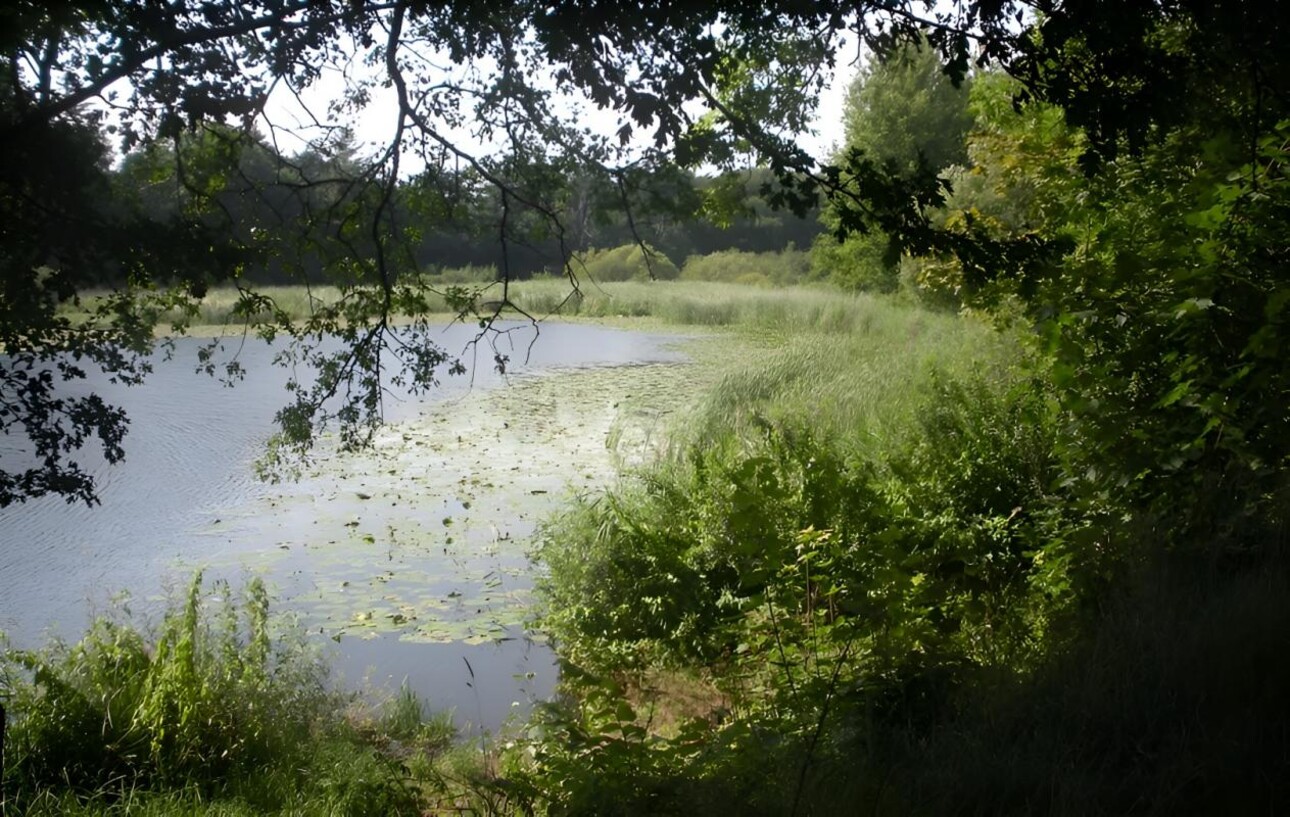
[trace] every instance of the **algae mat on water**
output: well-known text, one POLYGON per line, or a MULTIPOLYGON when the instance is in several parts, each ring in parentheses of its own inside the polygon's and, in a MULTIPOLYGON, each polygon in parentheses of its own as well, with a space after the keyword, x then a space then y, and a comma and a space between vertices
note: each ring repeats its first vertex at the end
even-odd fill
MULTIPOLYGON (((480 643, 512 636, 527 615, 533 581, 528 552, 537 522, 559 508, 570 491, 599 489, 614 480, 618 465, 643 461, 660 438, 668 418, 700 393, 714 367, 693 362, 552 371, 516 378, 504 387, 469 392, 464 398, 426 405, 416 418, 382 427, 369 450, 353 454, 323 453, 299 482, 282 486, 260 503, 212 523, 210 533, 234 541, 272 541, 273 548, 252 547, 218 568, 246 568, 266 574, 286 607, 298 613, 308 630, 340 639, 394 633, 403 641, 480 643)), ((714 341, 691 341, 691 349, 701 349, 714 341)))

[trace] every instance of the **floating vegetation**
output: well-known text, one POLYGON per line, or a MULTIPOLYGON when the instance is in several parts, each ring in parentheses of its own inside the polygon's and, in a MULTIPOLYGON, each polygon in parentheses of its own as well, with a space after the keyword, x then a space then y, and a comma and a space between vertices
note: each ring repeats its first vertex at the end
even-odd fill
MULTIPOLYGON (((557 370, 514 378, 508 387, 472 391, 459 399, 426 405, 415 418, 383 427, 367 452, 323 455, 298 484, 282 486, 244 517, 270 527, 258 540, 279 542, 281 547, 243 551, 228 568, 241 567, 266 576, 285 605, 296 611, 310 632, 338 640, 395 634, 401 642, 478 644, 509 638, 529 613, 532 581, 528 550, 536 523, 559 508, 569 493, 613 482, 619 465, 640 461, 657 442, 664 419, 684 405, 697 386, 715 367, 689 363, 557 370)), ((701 355, 712 343, 695 341, 689 346, 701 355)))

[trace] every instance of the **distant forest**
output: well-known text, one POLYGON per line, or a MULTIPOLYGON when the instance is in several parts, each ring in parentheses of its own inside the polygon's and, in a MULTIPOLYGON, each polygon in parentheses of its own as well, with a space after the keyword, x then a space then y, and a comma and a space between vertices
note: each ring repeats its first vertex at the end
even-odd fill
POLYGON ((374 246, 365 205, 393 210, 385 224, 400 232, 400 257, 393 266, 401 274, 426 274, 463 267, 492 267, 514 279, 561 272, 571 253, 644 242, 680 266, 688 257, 722 251, 766 252, 795 247, 806 250, 824 229, 817 208, 800 216, 770 207, 764 196, 774 182, 771 172, 756 168, 705 176, 660 166, 623 175, 615 182, 571 168, 548 167, 549 190, 541 202, 509 200, 473 168, 454 172, 428 171, 402 180, 390 202, 363 202, 371 187, 347 142, 328 155, 311 150, 284 156, 259 136, 218 126, 206 126, 127 154, 116 169, 109 171, 110 187, 98 189, 114 208, 131 209, 155 225, 173 224, 199 206, 200 219, 221 242, 225 271, 250 284, 321 282, 327 259, 346 254, 365 257, 374 246))

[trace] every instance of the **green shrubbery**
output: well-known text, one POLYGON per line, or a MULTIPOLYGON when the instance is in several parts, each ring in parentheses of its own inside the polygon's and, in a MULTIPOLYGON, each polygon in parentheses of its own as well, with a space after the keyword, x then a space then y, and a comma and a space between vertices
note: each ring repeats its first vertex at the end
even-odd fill
POLYGON ((1290 718, 1279 689, 1290 679, 1284 590, 1290 580, 1274 520, 1249 519, 1237 539, 1226 526, 1212 539, 1134 506, 1131 495, 1085 490, 1095 461, 1035 361, 999 342, 984 343, 960 323, 914 311, 887 313, 875 330, 800 336, 728 378, 674 429, 672 456, 626 477, 616 489, 580 499, 544 529, 539 556, 548 567, 543 620, 560 649, 571 699, 546 711, 516 772, 536 801, 571 814, 682 810, 704 804, 744 813, 849 812, 859 802, 879 813, 1176 813, 1190 808, 1268 810, 1290 797, 1281 726, 1290 718), (699 673, 713 692, 698 711, 650 680, 668 672, 699 673), (656 729, 656 713, 671 706, 695 717, 656 729))
POLYGON ((263 583, 253 579, 239 604, 225 582, 206 588, 198 575, 183 600, 166 614, 154 639, 127 622, 100 619, 76 645, 56 643, 40 651, 7 651, 0 660, 0 689, 9 717, 3 782, 8 813, 49 814, 154 813, 389 815, 422 813, 428 795, 442 786, 428 759, 446 748, 452 727, 441 719, 427 721, 417 700, 405 693, 379 717, 348 716, 349 700, 326 690, 324 665, 299 631, 271 625, 263 583), (404 765, 420 765, 423 775, 414 780, 404 765))
POLYGON ((647 245, 633 243, 610 249, 591 249, 572 263, 576 274, 588 276, 593 282, 612 282, 658 280, 675 280, 680 274, 678 268, 667 256, 647 245))
POLYGON ((894 664, 877 673, 895 672, 901 660, 989 663, 1018 660, 1042 640, 1044 625, 1025 598, 1030 594, 1057 599, 1061 581, 1044 562, 1041 543, 1055 497, 1054 432, 1043 401, 1018 383, 999 383, 996 373, 962 381, 934 375, 924 383, 907 433, 876 446, 863 425, 838 434, 817 417, 788 415, 765 403, 714 427, 712 418, 693 423, 703 436, 667 464, 638 475, 620 490, 582 501, 546 530, 541 556, 551 569, 545 622, 571 662, 602 674, 655 662, 712 664, 731 655, 769 649, 757 634, 775 626, 794 630, 814 605, 828 608, 828 623, 866 655, 870 670, 885 660, 894 664), (776 625, 765 618, 776 607, 784 620, 776 625))
POLYGON ((885 293, 893 292, 900 286, 898 264, 890 258, 887 237, 877 233, 850 235, 840 243, 832 233, 824 233, 813 242, 810 253, 812 275, 822 280, 827 280, 846 290, 885 293))
MULTIPOLYGON (((1043 543, 1060 516, 1054 424, 1044 395, 1014 366, 1016 355, 962 321, 953 326, 911 309, 874 332, 798 336, 783 350, 727 378, 697 412, 677 427, 673 457, 631 476, 616 490, 583 499, 545 528, 539 556, 548 567, 543 618, 566 661, 566 683, 582 695, 579 708, 550 716, 573 736, 596 725, 619 738, 580 755, 583 764, 639 764, 646 771, 622 797, 637 803, 653 798, 735 798, 742 808, 780 814, 821 779, 817 777, 866 718, 926 719, 968 675, 1033 667, 1068 600, 1062 557, 1045 558, 1043 543), (632 708, 624 691, 647 669, 702 667, 728 710, 720 725, 692 723, 666 739, 643 728, 649 712, 632 708), (810 767, 800 789, 795 774, 801 763, 810 767), (728 791, 725 783, 746 777, 749 785, 728 791)), ((544 795, 575 811, 600 808, 557 780, 573 761, 544 740, 533 773, 544 795)))
POLYGON ((726 250, 703 255, 692 255, 686 259, 680 277, 684 280, 723 282, 756 286, 786 286, 807 280, 811 272, 810 260, 807 254, 790 246, 786 249, 778 252, 764 252, 756 253, 737 250, 726 250))

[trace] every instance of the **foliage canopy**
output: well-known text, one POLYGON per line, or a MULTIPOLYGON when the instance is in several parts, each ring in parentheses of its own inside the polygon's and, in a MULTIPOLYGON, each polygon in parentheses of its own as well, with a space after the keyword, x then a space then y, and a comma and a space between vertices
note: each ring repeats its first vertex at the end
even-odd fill
MULTIPOLYGON (((268 256, 288 274, 319 273, 343 286, 343 297, 297 325, 248 287, 244 295, 252 331, 290 341, 288 358, 320 373, 312 384, 295 383, 275 451, 300 454, 321 424, 337 421, 346 444, 361 445, 381 416, 382 371, 401 371, 412 390, 428 388, 452 360, 426 337, 427 299, 408 250, 424 225, 461 207, 464 172, 486 196, 502 258, 500 294, 478 318, 484 338, 507 303, 508 253, 545 236, 559 248, 552 264, 577 279, 568 257, 577 246, 577 178, 594 178, 631 220, 635 191, 661 167, 734 166, 752 157, 773 174, 763 191, 768 204, 801 213, 829 198, 839 233, 880 229, 900 252, 952 255, 970 288, 1004 275, 1033 281, 1069 245, 1041 230, 998 233, 969 218, 946 227, 931 216, 948 191, 933 167, 901 173, 859 148, 830 159, 813 158, 796 143, 844 40, 858 40, 881 55, 923 40, 955 84, 975 69, 997 64, 1017 81, 1016 101, 1054 103, 1086 139, 1076 161, 1085 172, 1172 140, 1182 145, 1201 121, 1222 139, 1229 169, 1251 168, 1233 202, 1275 186, 1276 173, 1262 172, 1285 112, 1285 6, 1253 0, 1054 4, 1021 3, 719 2, 699 5, 368 2, 253 0, 161 5, 145 0, 99 0, 55 5, 19 0, 1 11, 0 204, 5 209, 0 338, 7 356, 0 374, 0 423, 8 436, 27 439, 24 456, 0 472, 0 503, 51 493, 92 502, 93 480, 77 465, 77 450, 96 437, 110 460, 119 456, 127 419, 94 398, 67 398, 57 386, 89 364, 127 381, 145 375, 153 327, 164 310, 185 310, 213 279, 239 278, 246 264, 268 256), (116 203, 101 207, 107 127, 127 150, 167 144, 183 204, 168 214, 116 203), (308 128, 273 121, 271 96, 303 93, 337 68, 346 88, 308 128), (291 229, 271 232, 229 222, 229 192, 295 205, 278 211, 291 229), (385 89, 394 97, 387 139, 371 150, 355 150, 347 120, 372 114, 367 104, 385 89), (117 288, 78 322, 59 314, 56 304, 103 283, 117 288), (305 147, 294 159, 272 150, 248 166, 245 151, 232 148, 257 133, 264 144, 295 136, 305 147), (593 131, 581 111, 588 105, 608 110, 615 124, 593 131), (346 348, 326 354, 310 338, 338 334, 346 348), (411 177, 420 192, 406 208, 396 194, 411 177)), ((456 304, 467 312, 481 299, 463 297, 456 304)), ((1235 224, 1236 212, 1224 211, 1217 224, 1235 224)))

